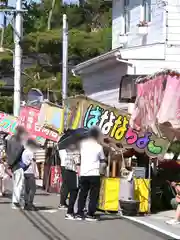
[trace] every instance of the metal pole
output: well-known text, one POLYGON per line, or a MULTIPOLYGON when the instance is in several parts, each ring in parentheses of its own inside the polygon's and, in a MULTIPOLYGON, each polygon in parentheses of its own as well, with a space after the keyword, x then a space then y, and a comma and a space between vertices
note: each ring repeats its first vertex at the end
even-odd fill
POLYGON ((20 42, 22 39, 22 0, 16 0, 16 10, 15 25, 14 44, 15 42, 14 59, 14 106, 13 113, 14 111, 14 116, 19 116, 20 109, 21 91, 21 73, 22 55, 22 50, 20 44, 20 42))
POLYGON ((67 97, 67 92, 68 76, 68 30, 67 15, 65 14, 63 14, 63 50, 62 63, 63 61, 62 66, 62 97, 63 103, 64 105, 64 101, 67 97))

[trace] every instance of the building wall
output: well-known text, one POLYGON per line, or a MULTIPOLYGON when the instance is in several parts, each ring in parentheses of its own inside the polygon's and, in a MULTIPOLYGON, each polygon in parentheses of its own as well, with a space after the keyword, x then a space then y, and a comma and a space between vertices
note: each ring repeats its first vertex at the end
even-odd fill
MULTIPOLYGON (((165 52, 166 56, 166 61, 177 63, 178 62, 180 66, 180 62, 180 21, 180 1, 178 0, 168 0, 167 13, 166 12, 167 18, 167 26, 166 48, 165 52)), ((179 65, 179 69, 180 71, 180 67, 179 65)))
MULTIPOLYGON (((165 42, 165 36, 166 34, 165 29, 166 17, 165 19, 166 13, 164 7, 161 6, 157 4, 157 0, 151 0, 151 10, 152 20, 149 24, 148 30, 148 34, 144 36, 138 35, 138 31, 137 24, 141 21, 145 19, 143 19, 143 15, 142 4, 143 0, 130 0, 130 7, 129 5, 130 13, 130 31, 128 34, 128 41, 125 47, 129 47, 145 45, 161 42, 165 42)), ((123 14, 124 14, 123 0, 113 0, 113 12, 112 31, 113 29, 112 38, 112 49, 116 48, 120 46, 119 35, 125 33, 124 30, 124 18, 123 14)))
POLYGON ((171 69, 175 70, 180 71, 180 62, 176 61, 176 62, 171 61, 159 60, 155 60, 151 59, 153 60, 130 60, 129 62, 135 65, 133 67, 129 66, 128 69, 127 74, 129 74, 144 75, 142 74, 149 75, 153 74, 156 72, 161 71, 165 69, 171 69))
MULTIPOLYGON (((165 22, 166 27, 164 31, 166 42, 165 40, 164 49, 164 60, 157 59, 153 58, 145 60, 138 58, 135 53, 135 48, 131 54, 131 55, 135 56, 137 60, 133 59, 129 59, 130 62, 134 64, 135 68, 136 74, 151 74, 157 71, 158 71, 162 70, 166 68, 173 69, 179 71, 180 71, 180 16, 180 1, 178 0, 168 0, 167 4, 168 5, 163 7, 165 14, 166 24, 165 22)), ((149 46, 146 50, 145 55, 148 56, 152 56, 152 52, 157 52, 157 56, 163 55, 162 54, 163 49, 162 48, 161 51, 157 49, 154 51, 149 46)), ((129 66, 128 69, 128 74, 134 74, 134 67, 129 66)), ((128 56, 127 53, 126 56, 128 56)), ((160 45, 159 48, 160 50, 160 45)))
POLYGON ((113 0, 112 17, 112 49, 116 49, 117 48, 120 46, 119 41, 119 35, 122 33, 124 33, 123 18, 123 0, 113 0))
POLYGON ((115 61, 114 62, 114 63, 108 67, 101 69, 103 68, 94 71, 88 74, 82 75, 83 85, 84 91, 87 96, 96 100, 119 108, 122 107, 122 108, 127 107, 127 104, 120 104, 118 103, 119 95, 119 91, 120 81, 123 75, 126 75, 127 71, 127 64, 122 63, 115 61))

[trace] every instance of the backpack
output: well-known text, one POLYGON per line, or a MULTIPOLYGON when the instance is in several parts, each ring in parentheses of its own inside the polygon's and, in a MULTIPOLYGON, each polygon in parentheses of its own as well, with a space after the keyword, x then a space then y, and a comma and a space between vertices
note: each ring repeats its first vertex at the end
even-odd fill
POLYGON ((23 146, 18 139, 14 136, 10 138, 7 142, 6 152, 7 156, 7 160, 8 164, 10 167, 14 167, 21 159, 23 151, 24 151, 24 147, 23 146))

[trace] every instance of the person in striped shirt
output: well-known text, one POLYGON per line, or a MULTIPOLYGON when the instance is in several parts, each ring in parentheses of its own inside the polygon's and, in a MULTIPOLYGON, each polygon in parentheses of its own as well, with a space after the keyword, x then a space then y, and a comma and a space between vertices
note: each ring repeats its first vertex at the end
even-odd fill
POLYGON ((75 203, 77 198, 79 186, 79 177, 78 175, 80 163, 80 154, 77 145, 73 144, 68 147, 68 149, 66 149, 65 168, 65 179, 68 190, 69 194, 70 193, 68 209, 67 208, 67 213, 65 217, 65 219, 69 219, 71 220, 75 219, 74 208, 75 203))

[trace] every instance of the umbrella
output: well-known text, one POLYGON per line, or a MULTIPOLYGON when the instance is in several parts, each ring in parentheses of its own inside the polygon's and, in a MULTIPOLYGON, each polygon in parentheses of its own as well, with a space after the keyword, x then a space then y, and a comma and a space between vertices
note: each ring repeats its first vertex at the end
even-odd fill
POLYGON ((79 141, 89 136, 89 132, 88 129, 83 128, 79 128, 74 130, 73 129, 69 129, 60 139, 59 144, 58 142, 58 147, 61 151, 61 149, 65 149, 69 147, 68 146, 72 144, 76 144, 79 141))

